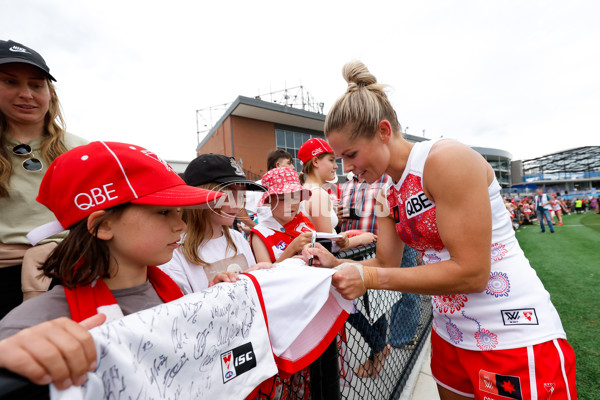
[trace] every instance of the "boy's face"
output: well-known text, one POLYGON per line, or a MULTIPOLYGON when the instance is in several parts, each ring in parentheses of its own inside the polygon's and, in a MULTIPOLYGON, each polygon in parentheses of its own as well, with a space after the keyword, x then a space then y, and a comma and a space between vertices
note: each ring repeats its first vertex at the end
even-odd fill
POLYGON ((287 158, 281 158, 277 160, 276 165, 277 168, 282 167, 289 167, 294 168, 292 160, 287 158))
POLYGON ((293 219, 298 213, 301 200, 300 196, 302 192, 295 192, 293 193, 289 193, 276 195, 274 194, 269 197, 271 210, 274 217, 283 225, 293 219))
POLYGON ((133 204, 125 209, 120 215, 111 216, 105 221, 109 236, 107 242, 111 258, 115 260, 118 266, 119 275, 125 275, 134 268, 159 265, 166 263, 172 258, 173 251, 178 247, 178 243, 186 225, 181 218, 178 209, 169 207, 138 205, 133 204))

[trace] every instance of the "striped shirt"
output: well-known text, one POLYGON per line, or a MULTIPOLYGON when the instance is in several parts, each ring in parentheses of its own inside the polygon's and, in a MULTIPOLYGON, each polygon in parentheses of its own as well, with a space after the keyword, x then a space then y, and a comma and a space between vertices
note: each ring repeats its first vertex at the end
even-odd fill
POLYGON ((341 227, 342 232, 355 229, 376 234, 378 229, 375 209, 376 205, 377 196, 382 187, 391 182, 391 178, 384 174, 378 181, 371 184, 364 182, 360 182, 354 178, 343 184, 342 189, 341 200, 344 210, 349 210, 352 208, 360 219, 348 219, 346 212, 341 227))

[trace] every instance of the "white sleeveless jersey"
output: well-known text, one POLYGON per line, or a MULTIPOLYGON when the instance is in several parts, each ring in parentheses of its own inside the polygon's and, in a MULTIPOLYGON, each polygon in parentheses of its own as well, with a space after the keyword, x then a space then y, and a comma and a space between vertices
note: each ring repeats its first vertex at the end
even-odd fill
MULTIPOLYGON (((495 178, 488 188, 492 214, 491 270, 487 288, 480 293, 432 296, 434 321, 433 328, 442 338, 458 347, 471 350, 490 350, 515 348, 540 343, 557 338, 566 338, 559 316, 535 271, 530 265, 519 245, 514 233, 509 214, 500 195, 500 187, 495 178)), ((415 144, 409 156, 405 170, 399 182, 386 190, 387 203, 395 220, 397 233, 407 245, 422 252, 424 263, 429 264, 449 260, 450 255, 439 235, 437 227, 435 203, 426 197, 422 187, 423 169, 430 150, 436 141, 428 141, 415 144)))

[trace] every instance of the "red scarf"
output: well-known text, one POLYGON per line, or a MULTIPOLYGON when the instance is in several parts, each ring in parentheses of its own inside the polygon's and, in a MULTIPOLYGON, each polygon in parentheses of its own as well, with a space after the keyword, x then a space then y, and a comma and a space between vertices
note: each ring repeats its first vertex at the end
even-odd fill
MULTIPOLYGON (((64 288, 65 294, 70 310, 72 318, 75 322, 80 322, 90 317, 99 313, 103 313, 107 315, 107 322, 122 317, 123 314, 114 296, 106 284, 102 279, 96 279, 92 284, 76 287, 72 289, 64 288)), ((154 266, 147 266, 147 276, 160 298, 166 303, 184 296, 182 292, 175 282, 166 274, 158 268, 154 266)))

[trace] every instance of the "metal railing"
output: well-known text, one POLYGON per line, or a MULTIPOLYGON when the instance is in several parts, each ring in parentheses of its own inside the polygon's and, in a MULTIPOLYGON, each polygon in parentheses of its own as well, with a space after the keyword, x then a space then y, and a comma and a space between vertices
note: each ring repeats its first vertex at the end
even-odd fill
MULTIPOLYGON (((259 392, 257 399, 266 400, 300 399, 323 400, 343 399, 347 400, 398 399, 429 333, 432 319, 432 308, 429 296, 410 294, 382 290, 374 291, 370 290, 355 302, 357 313, 352 314, 336 338, 319 359, 303 370, 286 379, 276 376, 269 387, 259 392)), ((0 399, 31 399, 48 398, 48 387, 35 385, 23 378, 9 372, 0 370, 0 399)), ((374 257, 376 245, 372 244, 340 252, 336 256, 343 259, 362 260, 374 257)), ((416 251, 405 247, 405 258, 411 266, 415 265, 416 251)))

